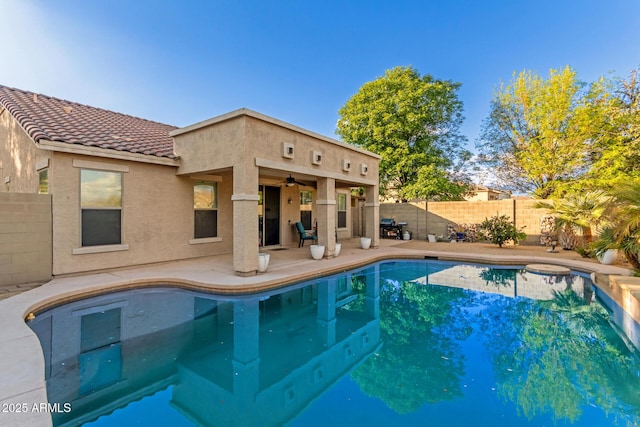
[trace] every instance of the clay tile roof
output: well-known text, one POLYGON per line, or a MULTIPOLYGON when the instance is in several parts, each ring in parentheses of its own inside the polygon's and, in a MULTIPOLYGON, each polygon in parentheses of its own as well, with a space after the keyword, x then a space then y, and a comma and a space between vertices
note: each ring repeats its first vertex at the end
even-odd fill
POLYGON ((173 140, 169 135, 176 127, 106 110, 0 85, 0 106, 5 107, 35 142, 42 140, 54 141, 143 154, 174 159, 173 140))

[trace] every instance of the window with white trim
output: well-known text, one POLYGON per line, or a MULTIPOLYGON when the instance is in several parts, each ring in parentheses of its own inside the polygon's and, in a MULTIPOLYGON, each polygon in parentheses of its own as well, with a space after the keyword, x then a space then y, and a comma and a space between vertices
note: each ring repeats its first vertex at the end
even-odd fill
POLYGON ((217 183, 213 182, 198 182, 193 185, 194 191, 194 238, 209 238, 218 236, 217 227, 217 183))
POLYGON ((337 196, 337 216, 338 214, 337 223, 337 228, 347 228, 347 195, 343 193, 339 193, 337 196))
POLYGON ((81 169, 81 187, 80 191, 82 242, 83 247, 89 246, 112 245, 121 244, 122 240, 122 172, 105 171, 85 169, 81 169))

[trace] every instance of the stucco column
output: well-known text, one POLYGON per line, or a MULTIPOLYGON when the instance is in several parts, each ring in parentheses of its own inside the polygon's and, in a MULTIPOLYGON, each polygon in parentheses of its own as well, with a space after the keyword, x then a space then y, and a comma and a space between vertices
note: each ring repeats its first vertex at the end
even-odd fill
POLYGON ((319 178, 317 182, 317 204, 318 234, 318 245, 325 245, 325 258, 331 258, 334 256, 336 239, 335 240, 336 224, 336 204, 335 179, 331 178, 319 178))
POLYGON ((260 365, 259 342, 259 303, 257 299, 233 302, 233 357, 232 364, 234 369, 233 384, 233 393, 238 403, 249 404, 255 401, 255 397, 259 390, 259 371, 260 365))
POLYGON ((365 310, 369 319, 376 320, 380 318, 380 268, 379 264, 374 264, 372 267, 372 271, 368 272, 365 277, 366 282, 365 287, 365 310))
POLYGON ((258 190, 258 179, 259 171, 257 166, 246 163, 240 166, 233 166, 233 192, 232 196, 233 210, 233 262, 236 273, 241 276, 250 276, 257 274, 258 262, 258 203, 259 199, 258 190))
POLYGON ((378 185, 367 186, 365 196, 366 197, 365 204, 365 236, 371 238, 371 247, 376 249, 379 245, 379 226, 380 222, 379 213, 379 190, 378 185))
POLYGON ((322 343, 330 347, 334 345, 336 341, 336 279, 330 279, 319 282, 317 289, 318 293, 317 308, 317 314, 318 336, 322 343))

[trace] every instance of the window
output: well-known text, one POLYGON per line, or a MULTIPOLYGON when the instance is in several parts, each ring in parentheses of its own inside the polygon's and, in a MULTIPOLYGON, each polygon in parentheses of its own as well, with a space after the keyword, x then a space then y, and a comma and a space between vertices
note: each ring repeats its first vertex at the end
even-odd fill
POLYGON ((114 245, 121 244, 122 206, 122 173, 81 169, 81 187, 80 196, 81 200, 82 246, 114 245))
POLYGON ((194 184, 194 238, 204 238, 217 237, 217 183, 198 182, 194 184))
POLYGON ((337 211, 338 215, 337 228, 347 228, 347 195, 342 193, 337 195, 337 211))
POLYGON ((49 193, 48 180, 48 169, 46 168, 39 171, 39 182, 38 193, 41 194, 47 194, 49 193))
POLYGON ((300 191, 300 220, 304 226, 305 230, 312 230, 312 193, 309 191, 300 191))

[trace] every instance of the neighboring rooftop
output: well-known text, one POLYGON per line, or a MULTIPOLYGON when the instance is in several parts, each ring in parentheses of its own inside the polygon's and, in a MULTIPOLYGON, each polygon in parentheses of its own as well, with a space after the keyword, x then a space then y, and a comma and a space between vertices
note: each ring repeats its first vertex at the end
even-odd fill
POLYGON ((19 124, 36 143, 51 141, 141 154, 174 159, 173 141, 168 133, 179 128, 173 126, 147 120, 132 116, 9 87, 0 85, 0 106, 7 109, 19 124))

